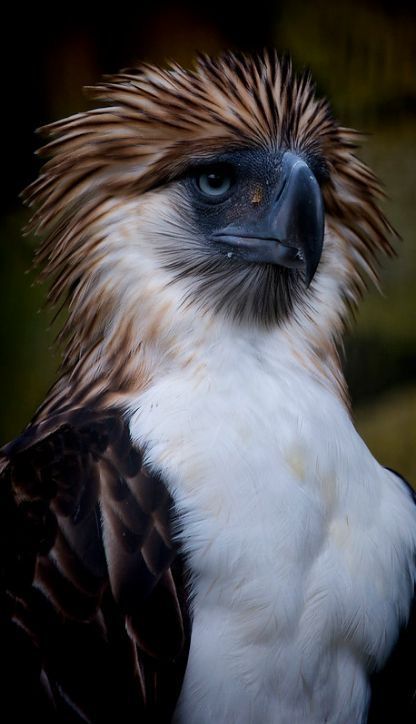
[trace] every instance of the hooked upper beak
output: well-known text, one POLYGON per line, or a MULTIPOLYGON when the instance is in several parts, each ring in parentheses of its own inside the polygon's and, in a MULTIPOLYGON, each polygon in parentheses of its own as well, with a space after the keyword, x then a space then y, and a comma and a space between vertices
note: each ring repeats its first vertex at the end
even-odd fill
POLYGON ((313 173, 305 161, 291 151, 286 151, 283 157, 281 179, 275 196, 264 214, 247 223, 229 225, 214 235, 213 240, 228 252, 234 253, 250 263, 276 264, 284 267, 304 270, 306 286, 310 286, 321 257, 324 234, 324 207, 319 185, 313 173))

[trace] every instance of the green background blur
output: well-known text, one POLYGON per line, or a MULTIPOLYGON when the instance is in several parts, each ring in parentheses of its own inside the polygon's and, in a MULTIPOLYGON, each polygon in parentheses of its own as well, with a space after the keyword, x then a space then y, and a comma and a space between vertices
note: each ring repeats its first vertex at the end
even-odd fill
POLYGON ((169 2, 120 3, 106 12, 86 3, 13 9, 2 31, 2 119, 5 125, 2 135, 3 184, 0 241, 0 378, 1 382, 0 443, 21 431, 55 377, 60 355, 51 349, 56 329, 47 329, 52 315, 42 308, 45 292, 29 270, 35 240, 22 237, 20 230, 29 216, 17 198, 23 186, 35 178, 39 166, 33 156, 38 141, 33 131, 40 125, 88 107, 81 88, 98 80, 102 73, 112 72, 143 59, 162 63, 168 57, 188 64, 197 49, 214 53, 229 47, 251 51, 267 46, 290 52, 297 67, 310 66, 321 93, 329 95, 339 121, 370 133, 361 154, 383 180, 389 198, 384 207, 403 239, 397 260, 383 262, 383 296, 371 288, 346 341, 346 374, 350 385, 357 426, 377 458, 416 482, 416 180, 416 23, 411 4, 400 2, 297 0, 270 3, 259 0, 247 6, 213 0, 204 4, 169 2))

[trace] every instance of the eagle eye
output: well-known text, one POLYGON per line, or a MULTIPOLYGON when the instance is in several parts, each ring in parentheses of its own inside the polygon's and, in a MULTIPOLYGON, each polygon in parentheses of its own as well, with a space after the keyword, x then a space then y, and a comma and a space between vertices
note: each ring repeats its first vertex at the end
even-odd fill
POLYGON ((207 169, 200 173, 196 177, 196 183, 199 191, 203 194, 212 198, 224 196, 228 192, 232 185, 233 181, 229 169, 214 168, 216 169, 207 169))

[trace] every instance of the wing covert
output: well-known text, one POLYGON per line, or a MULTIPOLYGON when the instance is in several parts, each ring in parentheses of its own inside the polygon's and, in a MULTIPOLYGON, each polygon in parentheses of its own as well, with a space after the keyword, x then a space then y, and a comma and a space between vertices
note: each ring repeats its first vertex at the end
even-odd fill
POLYGON ((179 692, 187 656, 188 621, 182 559, 171 536, 172 500, 162 480, 145 466, 140 452, 131 445, 128 426, 119 411, 102 412, 80 409, 33 426, 4 449, 0 464, 0 626, 2 630, 2 659, 8 673, 3 690, 19 715, 40 713, 44 721, 93 722, 108 721, 112 711, 119 721, 169 721, 179 692))
MULTIPOLYGON (((408 621, 401 631, 398 639, 391 653, 382 669, 374 673, 371 679, 371 697, 368 720, 368 724, 389 724, 394 721, 404 724, 413 724, 416 720, 416 671, 415 667, 416 647, 416 592, 415 590, 408 621)), ((394 470, 387 468, 399 478, 407 489, 416 506, 416 495, 414 490, 406 479, 394 470)))

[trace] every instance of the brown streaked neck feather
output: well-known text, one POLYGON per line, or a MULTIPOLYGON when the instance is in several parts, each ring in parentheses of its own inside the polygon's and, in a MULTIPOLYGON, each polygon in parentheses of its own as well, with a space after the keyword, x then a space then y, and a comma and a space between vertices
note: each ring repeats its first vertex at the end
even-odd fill
POLYGON ((26 190, 25 199, 36 208, 29 227, 45 238, 36 258, 44 278, 53 279, 49 299, 54 306, 69 303, 69 317, 60 337, 65 347, 62 382, 54 390, 53 397, 65 395, 65 384, 76 390, 95 386, 94 394, 108 392, 122 396, 133 386, 145 384, 147 371, 137 347, 143 342, 132 334, 131 309, 126 309, 123 324, 117 316, 117 334, 109 335, 115 307, 126 300, 116 295, 118 279, 102 281, 108 253, 108 219, 113 225, 122 224, 125 205, 147 196, 148 191, 175 178, 191 161, 219 151, 241 147, 286 148, 323 158, 329 175, 323 187, 327 228, 337 241, 337 252, 344 271, 339 286, 339 319, 329 336, 312 344, 315 359, 321 359, 326 348, 332 377, 339 377, 336 348, 350 306, 354 307, 365 285, 365 276, 377 281, 377 254, 392 254, 389 238, 393 231, 377 203, 383 191, 373 173, 354 155, 360 135, 337 124, 325 99, 317 99, 309 73, 296 76, 289 60, 279 60, 274 52, 254 57, 228 53, 216 59, 201 56, 191 72, 173 64, 164 70, 147 64, 107 78, 89 91, 91 98, 101 100, 107 105, 46 126, 42 132, 51 139, 39 154, 48 158, 38 179, 26 190))

